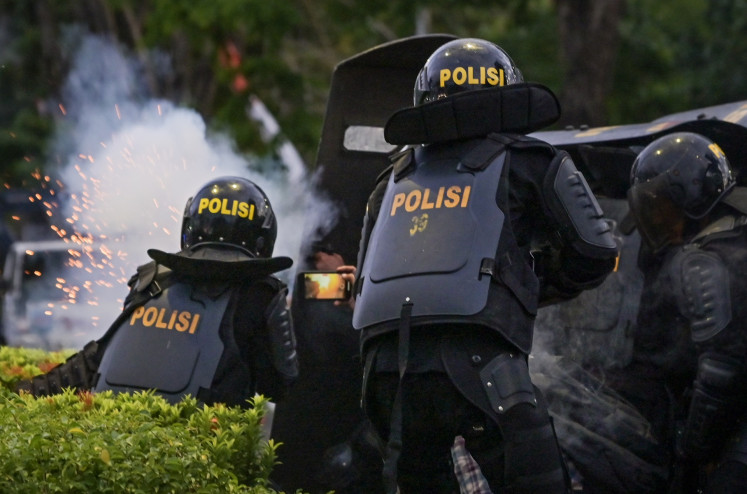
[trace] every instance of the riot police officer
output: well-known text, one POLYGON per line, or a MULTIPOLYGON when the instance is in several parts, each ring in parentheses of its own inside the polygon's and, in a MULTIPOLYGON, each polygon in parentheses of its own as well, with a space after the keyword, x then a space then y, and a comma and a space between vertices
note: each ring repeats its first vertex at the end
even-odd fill
MULTIPOLYGON (((646 276, 639 315, 634 360, 637 375, 659 376, 665 383, 653 389, 664 389, 675 397, 674 409, 681 422, 672 440, 678 465, 676 473, 685 475, 699 473, 695 478, 685 479, 676 474, 673 492, 699 488, 716 493, 744 492, 747 481, 747 431, 744 412, 747 401, 747 308, 743 302, 747 292, 744 275, 747 264, 747 189, 737 186, 729 161, 719 146, 704 136, 688 132, 675 132, 653 141, 638 156, 632 167, 628 201, 646 247, 640 258, 646 276), (697 479, 713 469, 705 483, 697 479)), ((667 417, 671 412, 650 404, 667 402, 664 395, 656 399, 638 393, 631 398, 652 417, 667 417)), ((665 437, 671 424, 664 423, 658 433, 665 437)))
POLYGON ((527 365, 538 302, 569 298, 601 283, 613 267, 617 249, 596 198, 568 154, 525 135, 552 123, 560 116, 556 97, 543 85, 526 83, 510 57, 496 44, 480 39, 460 39, 443 44, 427 59, 414 84, 414 107, 397 111, 387 122, 384 135, 389 143, 407 146, 392 158, 392 166, 381 177, 369 200, 362 234, 353 324, 361 332, 361 349, 364 362, 364 408, 387 445, 384 473, 391 492, 459 493, 454 467, 462 439, 493 491, 564 493, 570 488, 544 399, 530 378, 527 365))
POLYGON ((206 183, 186 202, 181 233, 181 250, 174 254, 151 249, 147 253, 154 260, 140 267, 128 283, 130 288, 122 313, 101 338, 90 343, 60 366, 45 374, 21 383, 19 387, 37 395, 55 394, 65 387, 98 391, 110 389, 119 392, 153 389, 173 403, 188 394, 207 404, 218 402, 241 406, 257 392, 278 401, 298 373, 293 326, 286 303, 287 286, 272 274, 292 266, 292 259, 285 257, 271 257, 277 233, 277 222, 268 197, 255 183, 240 177, 221 177, 206 183))

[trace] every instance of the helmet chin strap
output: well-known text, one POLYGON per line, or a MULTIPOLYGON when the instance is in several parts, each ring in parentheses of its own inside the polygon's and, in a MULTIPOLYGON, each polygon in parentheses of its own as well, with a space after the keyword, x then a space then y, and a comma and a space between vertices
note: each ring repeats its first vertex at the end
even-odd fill
POLYGON ((395 145, 416 144, 427 144, 452 140, 486 136, 495 132, 531 133, 554 123, 560 116, 560 105, 554 93, 548 87, 534 83, 520 83, 506 86, 467 91, 415 107, 399 110, 391 116, 386 124, 384 132, 386 141, 395 145))

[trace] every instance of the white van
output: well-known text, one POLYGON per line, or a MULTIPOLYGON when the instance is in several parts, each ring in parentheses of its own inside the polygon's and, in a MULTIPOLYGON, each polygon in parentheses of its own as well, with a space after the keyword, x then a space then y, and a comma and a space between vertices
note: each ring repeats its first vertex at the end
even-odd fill
POLYGON ((103 309, 87 304, 88 291, 66 281, 76 271, 84 272, 74 267, 84 253, 85 247, 61 240, 23 241, 12 244, 6 257, 2 275, 2 329, 7 345, 52 350, 81 348, 87 342, 100 336, 108 326, 107 317, 114 321, 115 314, 102 314, 103 309))

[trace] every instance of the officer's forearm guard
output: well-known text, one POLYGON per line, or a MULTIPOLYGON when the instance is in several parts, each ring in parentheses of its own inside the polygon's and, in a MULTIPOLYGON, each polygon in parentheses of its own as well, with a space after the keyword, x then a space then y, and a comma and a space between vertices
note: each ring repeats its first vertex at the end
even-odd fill
POLYGON ((686 424, 678 453, 689 460, 698 461, 706 460, 724 438, 724 434, 737 424, 729 424, 730 401, 738 391, 737 386, 738 367, 735 362, 713 358, 709 355, 704 355, 699 360, 699 366, 686 424))
POLYGON ((286 291, 280 291, 267 309, 266 318, 272 364, 275 370, 284 381, 284 385, 288 386, 294 382, 298 375, 298 362, 296 348, 296 340, 291 317, 285 301, 286 291))
POLYGON ((89 390, 93 387, 95 378, 101 359, 98 342, 92 340, 80 351, 68 358, 66 362, 54 368, 47 373, 36 376, 31 379, 18 382, 15 387, 16 392, 26 391, 36 397, 60 394, 64 388, 72 388, 79 391, 89 390))

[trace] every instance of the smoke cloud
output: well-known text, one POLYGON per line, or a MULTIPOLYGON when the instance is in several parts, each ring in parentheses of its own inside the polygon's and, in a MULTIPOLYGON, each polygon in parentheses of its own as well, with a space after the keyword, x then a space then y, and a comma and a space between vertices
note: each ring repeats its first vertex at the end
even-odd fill
MULTIPOLYGON (((236 175, 256 182, 269 197, 278 220, 278 235, 274 255, 297 258, 309 216, 317 218, 334 213, 325 201, 309 198, 311 187, 302 162, 283 163, 267 177, 255 171, 256 158, 239 155, 229 137, 209 133, 203 118, 192 109, 176 106, 171 102, 149 98, 137 62, 119 47, 101 38, 86 35, 81 40, 64 89, 54 153, 60 163, 60 189, 52 216, 54 230, 62 239, 83 245, 84 252, 79 262, 63 276, 68 293, 87 291, 89 303, 64 310, 91 311, 94 327, 77 327, 75 338, 69 338, 61 344, 76 347, 101 335, 119 312, 128 289, 125 283, 139 265, 149 261, 145 250, 152 248, 173 252, 179 250, 182 213, 186 201, 204 183, 219 176, 236 175)), ((289 284, 293 278, 290 272, 277 274, 289 284)), ((284 155, 288 156, 288 143, 284 143, 284 155)))

